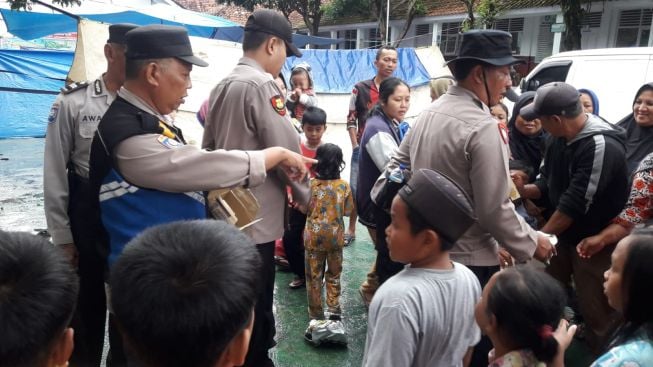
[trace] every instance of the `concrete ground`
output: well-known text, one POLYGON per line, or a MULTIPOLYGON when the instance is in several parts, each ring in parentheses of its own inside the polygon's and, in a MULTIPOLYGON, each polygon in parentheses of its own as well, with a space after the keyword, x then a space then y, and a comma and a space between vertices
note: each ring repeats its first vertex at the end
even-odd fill
POLYGON ((342 290, 341 295, 342 318, 348 338, 348 343, 346 347, 335 346, 331 347, 327 346, 314 347, 303 340, 303 335, 309 321, 307 307, 307 296, 305 288, 291 289, 287 286, 293 278, 293 274, 277 271, 276 278, 274 305, 277 329, 277 346, 271 350, 271 356, 277 367, 300 367, 309 366, 313 367, 356 366, 361 366, 365 343, 367 323, 367 311, 358 292, 358 288, 363 281, 375 257, 374 248, 365 228, 359 224, 357 228, 356 239, 352 244, 344 249, 344 256, 343 271, 341 277, 342 290))

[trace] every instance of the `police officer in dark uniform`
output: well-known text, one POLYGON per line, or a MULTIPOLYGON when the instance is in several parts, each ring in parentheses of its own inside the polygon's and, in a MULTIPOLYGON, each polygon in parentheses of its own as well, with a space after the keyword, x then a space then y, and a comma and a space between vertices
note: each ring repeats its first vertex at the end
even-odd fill
POLYGON ((75 347, 71 360, 71 365, 88 366, 99 366, 101 357, 105 332, 106 304, 103 275, 104 261, 100 251, 106 246, 89 219, 88 201, 82 199, 88 190, 89 158, 91 144, 97 125, 107 109, 116 97, 116 93, 124 81, 124 46, 125 34, 137 26, 130 24, 117 24, 109 26, 109 38, 103 50, 108 64, 106 72, 93 81, 70 84, 63 89, 52 106, 48 120, 44 162, 44 203, 48 230, 55 245, 64 249, 78 269, 80 280, 80 289, 77 310, 72 325, 75 331, 75 347))

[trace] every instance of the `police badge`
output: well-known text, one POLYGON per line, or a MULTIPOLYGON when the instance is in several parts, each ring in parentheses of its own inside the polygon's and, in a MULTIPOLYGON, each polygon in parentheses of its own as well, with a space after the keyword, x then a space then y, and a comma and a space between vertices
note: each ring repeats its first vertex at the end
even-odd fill
POLYGON ((286 112, 285 104, 283 99, 280 95, 276 95, 270 99, 272 106, 277 113, 282 116, 285 116, 286 112))
POLYGON ((59 109, 59 105, 57 104, 53 104, 53 106, 52 106, 48 116, 48 124, 54 123, 56 120, 58 115, 59 109))

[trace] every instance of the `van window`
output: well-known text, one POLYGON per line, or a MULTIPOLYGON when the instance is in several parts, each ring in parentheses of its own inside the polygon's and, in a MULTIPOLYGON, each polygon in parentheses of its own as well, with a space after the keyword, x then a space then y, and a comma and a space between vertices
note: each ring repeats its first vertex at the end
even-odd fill
POLYGON ((571 65, 571 62, 567 62, 569 63, 554 65, 541 69, 538 73, 532 76, 528 81, 522 88, 522 92, 529 91, 535 91, 541 86, 548 83, 556 81, 565 81, 571 65))

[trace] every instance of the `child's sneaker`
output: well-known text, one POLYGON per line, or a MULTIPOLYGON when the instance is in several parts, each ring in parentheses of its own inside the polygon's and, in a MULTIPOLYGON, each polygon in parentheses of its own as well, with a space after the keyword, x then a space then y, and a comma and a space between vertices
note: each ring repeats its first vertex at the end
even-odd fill
POLYGON ((323 343, 332 343, 346 345, 347 343, 343 325, 341 321, 323 320, 311 320, 304 336, 307 341, 317 347, 323 343))

